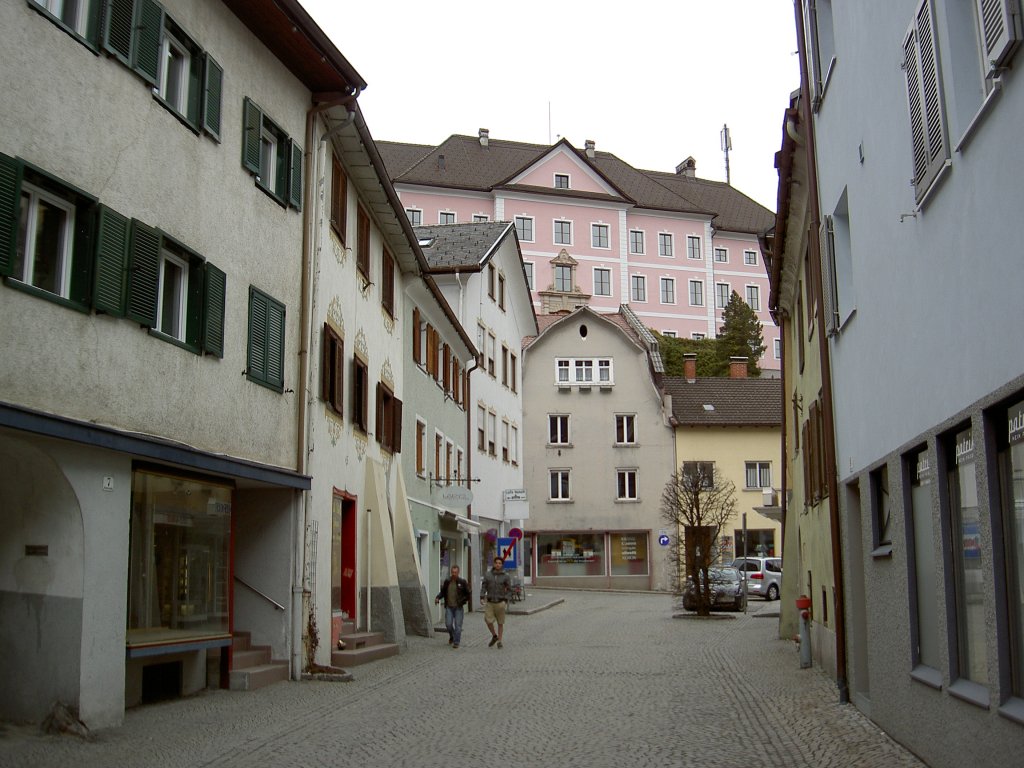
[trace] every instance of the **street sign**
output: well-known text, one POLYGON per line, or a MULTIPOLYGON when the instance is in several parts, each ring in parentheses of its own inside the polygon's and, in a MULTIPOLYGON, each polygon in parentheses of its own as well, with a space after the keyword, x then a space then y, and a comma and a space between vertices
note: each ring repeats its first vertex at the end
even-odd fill
POLYGON ((661 546, 667 546, 670 544, 670 540, 669 535, 663 534, 659 536, 658 541, 661 546))
POLYGON ((527 501, 527 493, 525 489, 507 489, 503 491, 503 500, 507 502, 510 501, 527 501))
POLYGON ((521 528, 514 527, 509 530, 509 537, 518 540, 523 539, 524 533, 521 528))
POLYGON ((517 554, 517 540, 511 537, 498 537, 497 540, 498 555, 503 559, 505 569, 515 569, 518 567, 517 554))

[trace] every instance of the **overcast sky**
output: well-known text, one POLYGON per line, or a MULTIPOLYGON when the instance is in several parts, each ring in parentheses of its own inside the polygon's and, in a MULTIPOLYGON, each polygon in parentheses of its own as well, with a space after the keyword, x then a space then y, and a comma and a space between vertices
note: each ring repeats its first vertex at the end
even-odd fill
POLYGON ((670 172, 690 154, 697 160, 697 176, 725 181, 725 163, 720 140, 723 124, 728 124, 733 142, 729 158, 732 185, 774 211, 777 183, 773 154, 780 148, 783 111, 799 81, 792 0, 634 0, 620 4, 558 0, 523 0, 501 4, 449 0, 443 3, 384 0, 356 3, 333 0, 301 0, 304 6, 369 85, 359 100, 374 139, 436 145, 452 134, 475 135, 480 127, 489 128, 491 138, 545 144, 563 137, 582 150, 587 139, 638 168, 670 172))

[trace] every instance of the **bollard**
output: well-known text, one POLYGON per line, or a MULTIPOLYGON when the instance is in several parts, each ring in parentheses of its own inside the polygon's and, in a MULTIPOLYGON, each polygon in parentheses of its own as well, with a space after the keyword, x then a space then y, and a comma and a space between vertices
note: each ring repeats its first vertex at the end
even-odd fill
POLYGON ((800 614, 800 668, 805 669, 812 667, 811 648, 809 621, 809 611, 803 609, 800 614))

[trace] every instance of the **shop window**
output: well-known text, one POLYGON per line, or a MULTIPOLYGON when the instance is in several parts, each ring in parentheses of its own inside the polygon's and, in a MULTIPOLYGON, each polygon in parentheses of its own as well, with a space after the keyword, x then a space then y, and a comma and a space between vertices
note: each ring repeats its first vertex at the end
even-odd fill
POLYGON ((891 514, 889 487, 888 466, 882 466, 870 473, 870 481, 873 527, 874 549, 873 556, 891 555, 892 547, 890 530, 891 514))
POLYGON ((163 474, 156 470, 133 471, 129 565, 127 646, 179 643, 229 636, 229 562, 232 501, 232 491, 229 486, 212 482, 163 474))
POLYGON ((745 539, 743 529, 734 529, 735 557, 775 557, 775 532, 770 529, 747 529, 745 539))
POLYGON ((610 538, 610 576, 646 576, 649 572, 648 543, 647 533, 611 533, 610 538))
POLYGON ((904 459, 904 470, 909 489, 908 520, 908 567, 910 571, 909 586, 912 619, 911 624, 912 657, 916 678, 923 674, 917 670, 922 666, 930 668, 930 675, 926 676, 936 687, 941 685, 939 638, 938 597, 935 582, 935 574, 937 569, 933 501, 932 503, 933 474, 927 450, 923 447, 906 455, 904 459))
POLYGON ((1006 600, 998 609, 1005 614, 1010 650, 1008 661, 1011 694, 1018 699, 1024 699, 1024 512, 1024 410, 1024 400, 1010 406, 995 422, 996 439, 999 450, 999 471, 1002 505, 1000 519, 1002 525, 1004 548, 996 557, 1002 560, 1002 576, 1005 580, 1006 600))
POLYGON ((541 534, 537 536, 536 555, 539 577, 584 577, 595 576, 600 577, 606 575, 605 557, 605 537, 603 533, 565 533, 561 534, 541 534))

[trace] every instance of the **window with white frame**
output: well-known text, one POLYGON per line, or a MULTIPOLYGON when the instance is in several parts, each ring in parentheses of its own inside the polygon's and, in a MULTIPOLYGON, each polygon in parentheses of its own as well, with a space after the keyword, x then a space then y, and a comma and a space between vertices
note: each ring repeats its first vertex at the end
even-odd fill
POLYGON ((556 362, 556 385, 563 386, 577 384, 588 386, 597 381, 600 385, 614 385, 613 364, 612 358, 558 358, 556 362), (595 378, 595 368, 597 373, 595 378))
POLYGON ((594 285, 593 294, 601 296, 611 296, 611 270, 607 268, 594 268, 594 285))
POLYGON ((714 261, 717 263, 728 263, 728 252, 726 248, 715 247, 714 252, 714 261))
POLYGON ((731 286, 727 283, 716 283, 715 287, 716 293, 716 307, 720 309, 725 308, 728 304, 731 294, 731 286))
POLYGON ((573 289, 573 267, 570 265, 555 265, 554 270, 554 290, 562 292, 571 292, 573 289))
POLYGON ((817 110, 825 93, 835 61, 835 51, 832 6, 832 0, 814 0, 803 4, 804 25, 807 44, 808 73, 810 81, 810 89, 813 109, 817 110))
POLYGON ((157 330, 175 339, 184 341, 185 327, 186 303, 189 295, 189 266, 182 257, 164 248, 160 255, 157 316, 158 320, 157 330))
POLYGON ((613 380, 612 373, 612 361, 609 359, 597 359, 598 375, 598 381, 602 384, 611 384, 613 380))
POLYGON ((558 173, 554 173, 554 187, 557 189, 570 189, 570 178, 568 174, 558 173))
POLYGON ((752 250, 744 250, 744 264, 748 266, 756 266, 758 262, 757 252, 752 250))
POLYGON ((510 441, 511 427, 510 422, 506 419, 502 419, 502 444, 501 448, 502 454, 502 461, 507 463, 510 462, 510 441))
POLYGON ((592 248, 608 249, 610 247, 609 234, 609 226, 605 224, 592 224, 592 248))
POLYGON ((405 212, 412 226, 422 226, 422 219, 423 211, 419 209, 407 208, 405 212))
POLYGON ((549 501, 568 501, 571 499, 570 492, 570 469, 554 469, 549 471, 549 501))
POLYGON ((518 435, 519 431, 517 425, 512 425, 510 435, 510 457, 512 465, 518 465, 518 460, 519 454, 518 447, 519 439, 518 435))
POLYGON ((687 236, 687 255, 689 259, 702 259, 701 242, 701 238, 697 236, 687 236))
POLYGON ((553 233, 554 243, 560 245, 572 245, 572 222, 565 220, 554 220, 553 225, 553 233))
POLYGON ((622 501, 635 501, 638 499, 637 488, 637 469, 617 469, 617 500, 622 501))
POLYGON ((673 330, 665 330, 661 331, 661 336, 668 338, 677 338, 677 333, 673 330))
POLYGON ((570 382, 570 361, 567 359, 560 359, 556 361, 556 383, 562 384, 566 384, 570 382))
POLYGON ((580 383, 589 383, 593 381, 594 367, 594 361, 589 359, 576 359, 574 362, 575 382, 580 383))
POLYGON ((423 420, 417 418, 416 423, 416 429, 415 464, 416 474, 421 478, 426 477, 427 426, 423 420))
POLYGON ((673 246, 673 235, 670 233, 659 233, 658 236, 659 252, 659 256, 666 257, 672 257, 674 253, 673 246))
POLYGON ((692 306, 704 306, 704 285, 702 281, 696 280, 689 280, 689 304, 692 306))
POLYGON ((20 227, 17 221, 12 220, 10 230, 17 230, 17 246, 15 250, 11 276, 21 282, 63 298, 69 298, 71 289, 72 257, 74 250, 76 209, 71 202, 24 182, 21 187, 21 204, 20 227))
POLYGON ((706 334, 702 332, 691 332, 691 340, 702 340, 706 338, 706 334))
POLYGON ((493 411, 489 411, 487 415, 487 432, 488 446, 487 451, 490 456, 497 456, 497 451, 496 445, 497 437, 497 414, 493 411))
POLYGON ((196 114, 198 111, 198 75, 193 86, 191 74, 194 66, 198 72, 201 65, 198 61, 193 65, 191 49, 169 29, 165 29, 161 43, 161 58, 157 93, 162 100, 177 113, 184 115, 188 113, 193 103, 196 114))
POLYGON ((639 230, 630 230, 629 235, 629 254, 639 254, 641 255, 645 253, 644 232, 639 230))
POLYGON ((474 214, 472 217, 472 221, 475 223, 483 223, 489 221, 489 216, 482 214, 474 214))
POLYGON ((492 378, 496 378, 496 353, 497 341, 495 335, 489 332, 487 339, 487 372, 492 378))
POLYGON ((781 339, 777 338, 773 340, 773 351, 775 359, 781 359, 781 339))
POLYGON ((641 302, 646 302, 646 280, 645 276, 639 275, 631 275, 631 297, 632 301, 641 302))
POLYGON ((50 15, 79 36, 95 42, 100 30, 93 30, 91 34, 89 27, 96 24, 94 19, 100 0, 32 0, 32 4, 49 12, 50 15))
POLYGON ((569 415, 565 414, 549 414, 548 418, 549 426, 549 436, 548 443, 552 445, 570 445, 569 420, 569 415))
POLYGON ((746 286, 746 300, 751 309, 756 311, 760 311, 760 291, 759 286, 754 285, 750 286, 746 286))
POLYGON ((531 291, 534 290, 534 262, 523 262, 528 287, 531 291))
POLYGON ((516 232, 518 237, 521 242, 534 242, 534 220, 532 217, 520 216, 516 216, 514 220, 516 232))
POLYGON ((617 445, 636 444, 636 439, 635 434, 636 414, 615 414, 615 442, 617 445))
POLYGON ((444 211, 440 211, 438 223, 443 225, 456 223, 456 214, 453 212, 444 211))
POLYGON ((772 488, 770 461, 747 461, 745 464, 745 487, 749 489, 752 488, 772 488))
POLYGON ((664 278, 660 278, 660 300, 662 304, 675 304, 675 282, 674 278, 664 278))
POLYGON ((487 413, 485 407, 481 405, 477 407, 477 449, 481 451, 486 451, 486 421, 487 413))

